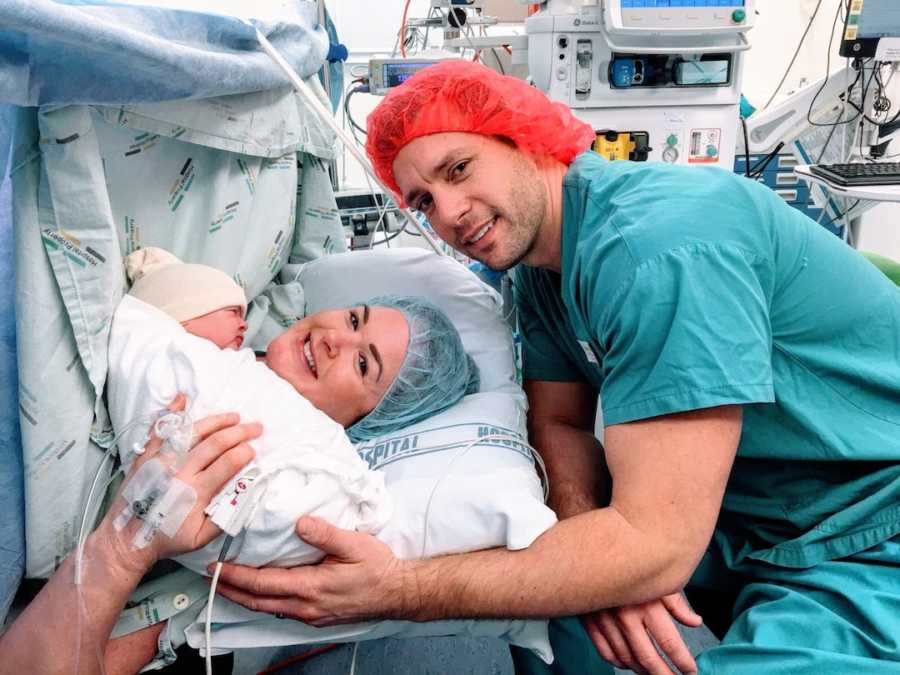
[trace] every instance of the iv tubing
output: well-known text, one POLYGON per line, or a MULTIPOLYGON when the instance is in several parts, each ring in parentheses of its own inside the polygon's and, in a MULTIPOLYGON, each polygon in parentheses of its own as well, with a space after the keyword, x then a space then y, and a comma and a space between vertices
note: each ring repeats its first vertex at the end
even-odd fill
MULTIPOLYGON (((257 39, 264 52, 269 56, 288 78, 295 89, 335 133, 342 142, 346 150, 350 151, 364 169, 375 181, 387 196, 392 194, 391 190, 376 176, 368 160, 351 137, 338 125, 336 121, 307 85, 267 39, 258 28, 254 27, 257 39)), ((417 229, 437 255, 445 255, 431 236, 412 215, 406 207, 399 210, 409 223, 417 229)))
POLYGON ((223 563, 233 540, 233 536, 226 536, 215 566, 214 573, 211 582, 206 610, 204 630, 206 651, 205 658, 206 675, 213 675, 212 670, 211 637, 212 610, 215 597, 215 593, 223 563))

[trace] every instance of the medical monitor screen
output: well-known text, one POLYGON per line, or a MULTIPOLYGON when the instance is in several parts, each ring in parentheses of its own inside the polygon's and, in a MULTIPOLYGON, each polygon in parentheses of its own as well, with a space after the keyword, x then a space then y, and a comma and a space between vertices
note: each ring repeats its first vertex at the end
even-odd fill
POLYGON ((900 38, 900 0, 850 0, 840 52, 841 56, 849 57, 868 58, 875 56, 879 40, 886 38, 900 38))
POLYGON ((384 83, 387 88, 398 86, 418 72, 428 66, 433 65, 434 61, 416 62, 411 61, 403 63, 389 63, 384 65, 384 83))

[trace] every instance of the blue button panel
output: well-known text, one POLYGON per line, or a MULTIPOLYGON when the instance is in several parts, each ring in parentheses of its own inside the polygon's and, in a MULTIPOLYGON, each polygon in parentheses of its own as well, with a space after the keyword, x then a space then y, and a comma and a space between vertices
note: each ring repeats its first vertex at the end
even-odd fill
POLYGON ((692 7, 708 8, 717 7, 745 7, 745 0, 621 0, 621 7, 624 9, 644 9, 692 7))
MULTIPOLYGON (((793 174, 793 156, 789 153, 774 157, 759 180, 765 185, 784 198, 792 196, 788 203, 837 236, 843 236, 843 224, 832 220, 822 213, 822 209, 818 208, 812 200, 809 186, 803 180, 791 185, 779 185, 776 177, 780 174, 793 174), (782 158, 789 160, 792 166, 782 166, 782 158)), ((734 172, 741 175, 745 174, 746 159, 744 155, 738 154, 735 159, 734 172)), ((750 167, 759 166, 761 161, 765 161, 766 155, 750 155, 750 167)))

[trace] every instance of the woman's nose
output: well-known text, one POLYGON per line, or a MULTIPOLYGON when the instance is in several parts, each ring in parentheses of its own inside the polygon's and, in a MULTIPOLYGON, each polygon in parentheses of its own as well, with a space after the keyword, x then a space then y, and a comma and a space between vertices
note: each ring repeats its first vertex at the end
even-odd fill
POLYGON ((326 352, 329 358, 335 358, 345 349, 353 349, 357 347, 362 339, 361 335, 355 331, 336 329, 338 328, 326 328, 322 333, 322 342, 325 344, 326 352))
POLYGON ((327 355, 332 358, 337 357, 342 348, 349 345, 353 338, 344 331, 333 329, 325 329, 322 333, 322 341, 325 346, 327 355))

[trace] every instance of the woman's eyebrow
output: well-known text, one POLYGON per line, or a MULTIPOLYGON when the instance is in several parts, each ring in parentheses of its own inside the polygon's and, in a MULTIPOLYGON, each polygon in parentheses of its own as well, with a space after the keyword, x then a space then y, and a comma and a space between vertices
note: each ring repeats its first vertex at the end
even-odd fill
POLYGON ((367 324, 369 317, 369 305, 365 304, 363 304, 363 324, 367 324))

